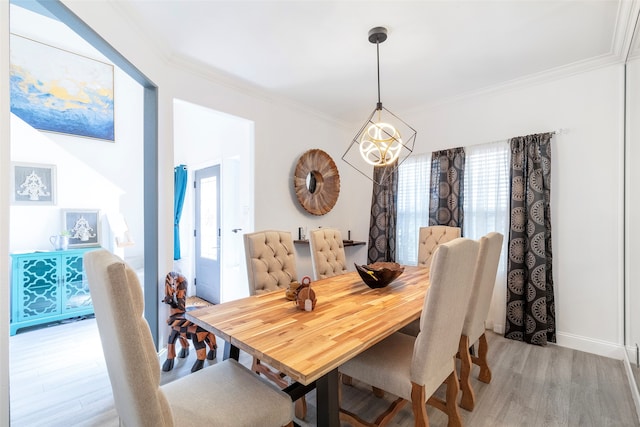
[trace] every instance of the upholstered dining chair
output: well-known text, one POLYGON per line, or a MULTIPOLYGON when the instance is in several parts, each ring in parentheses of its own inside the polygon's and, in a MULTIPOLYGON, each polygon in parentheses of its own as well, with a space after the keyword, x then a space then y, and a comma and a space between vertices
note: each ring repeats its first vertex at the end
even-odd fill
POLYGON ((438 246, 461 236, 461 229, 458 227, 454 227, 437 225, 435 226, 420 227, 419 232, 418 261, 418 266, 423 266, 430 267, 432 257, 438 246))
POLYGON ((313 272, 315 280, 323 279, 345 273, 347 271, 344 247, 342 236, 339 230, 332 228, 318 228, 310 231, 309 236, 313 272))
MULTIPOLYGON (((461 229, 458 227, 454 227, 437 225, 437 226, 420 227, 419 232, 418 259, 417 266, 430 267, 433 256, 438 246, 457 238, 461 237, 461 229)), ((411 335, 416 336, 420 329, 420 321, 417 320, 402 328, 400 332, 411 335)))
MULTIPOLYGON (((243 234, 250 295, 256 295, 280 290, 284 294, 291 282, 297 280, 295 256, 291 233, 285 231, 268 230, 243 234)), ((282 388, 288 387, 289 383, 282 373, 271 368, 254 357, 252 364, 253 371, 266 377, 282 388)), ((295 402, 295 416, 300 419, 305 419, 307 410, 306 400, 304 396, 295 402)))
POLYGON ((120 424, 126 426, 243 426, 252 427, 258 425, 293 426, 293 405, 288 395, 233 360, 220 362, 164 385, 160 386, 160 365, 149 326, 143 316, 144 306, 142 290, 136 273, 118 257, 103 249, 86 253, 84 257, 84 264, 106 363, 120 424))
POLYGON ((470 299, 459 343, 460 371, 460 379, 462 394, 460 404, 462 408, 472 411, 475 405, 475 395, 470 383, 470 374, 473 363, 480 367, 478 379, 488 384, 491 380, 491 371, 487 362, 488 345, 485 333, 485 321, 488 315, 499 263, 503 240, 503 234, 492 232, 479 239, 480 246, 470 299), (477 357, 470 354, 470 345, 475 345, 476 341, 478 345, 477 357))
POLYGON ((355 414, 343 408, 339 409, 341 420, 360 426, 385 425, 407 402, 411 401, 416 426, 429 425, 425 403, 432 405, 448 414, 448 426, 462 426, 456 400, 459 389, 456 367, 456 353, 471 291, 473 274, 478 254, 479 243, 473 240, 461 238, 442 245, 434 257, 430 277, 430 286, 425 298, 421 318, 421 329, 417 337, 396 333, 348 361, 339 368, 339 372, 396 395, 398 399, 371 425, 355 414), (446 381, 446 399, 442 400, 432 395, 446 381))

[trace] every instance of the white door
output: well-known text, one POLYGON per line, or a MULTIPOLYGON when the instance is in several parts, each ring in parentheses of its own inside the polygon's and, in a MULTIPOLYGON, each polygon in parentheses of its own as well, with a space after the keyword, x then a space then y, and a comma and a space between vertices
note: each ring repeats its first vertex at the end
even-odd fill
POLYGON ((196 249, 195 254, 195 282, 196 296, 216 304, 220 304, 220 164, 195 171, 195 181, 194 185, 195 199, 195 224, 194 237, 196 249))

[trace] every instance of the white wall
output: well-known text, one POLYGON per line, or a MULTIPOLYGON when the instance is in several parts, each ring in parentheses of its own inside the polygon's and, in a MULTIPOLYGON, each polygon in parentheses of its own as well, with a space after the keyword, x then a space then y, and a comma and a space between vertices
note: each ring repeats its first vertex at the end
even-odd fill
POLYGON ((636 345, 640 345, 640 261, 640 224, 637 220, 640 216, 640 168, 636 165, 640 164, 640 59, 636 59, 627 63, 627 143, 626 172, 627 178, 626 182, 627 190, 626 211, 627 215, 626 232, 626 263, 627 307, 626 314, 627 350, 630 361, 635 364, 636 360, 636 345))
MULTIPOLYGON (((55 164, 57 168, 57 202, 55 206, 11 206, 11 251, 40 250, 50 250, 49 236, 60 232, 62 226, 61 209, 100 209, 102 216, 113 213, 122 213, 137 244, 125 248, 123 254, 136 268, 141 266, 144 249, 143 241, 142 116, 142 87, 116 67, 114 71, 114 88, 115 138, 114 142, 39 131, 33 129, 17 117, 13 117, 11 127, 11 161, 22 162, 55 164)), ((102 55, 62 23, 16 6, 11 6, 11 32, 44 43, 101 61, 108 62, 102 55)), ((101 231, 103 236, 102 245, 109 248, 108 231, 104 226, 101 231)))
MULTIPOLYGON (((63 209, 100 209, 101 215, 112 212, 118 212, 120 196, 124 191, 116 186, 70 152, 63 149, 49 139, 47 134, 37 131, 20 119, 12 114, 11 127, 11 161, 47 164, 56 164, 56 182, 57 200, 55 205, 32 206, 28 205, 11 205, 10 210, 11 215, 10 252, 22 252, 38 250, 54 250, 48 238, 63 231, 62 214, 63 209)), ((103 227, 99 227, 99 233, 104 232, 103 227)))
MULTIPOLYGON (((558 344, 599 354, 619 357, 623 339, 622 311, 623 291, 622 261, 623 225, 623 171, 622 166, 623 146, 622 121, 624 92, 623 65, 608 67, 539 85, 482 95, 406 116, 406 121, 419 129, 416 152, 430 152, 434 150, 501 140, 516 136, 565 129, 552 140, 552 187, 551 202, 553 258, 553 272, 555 287, 558 344)), ((490 317, 497 327, 504 326, 505 312, 505 288, 495 290, 490 317)))

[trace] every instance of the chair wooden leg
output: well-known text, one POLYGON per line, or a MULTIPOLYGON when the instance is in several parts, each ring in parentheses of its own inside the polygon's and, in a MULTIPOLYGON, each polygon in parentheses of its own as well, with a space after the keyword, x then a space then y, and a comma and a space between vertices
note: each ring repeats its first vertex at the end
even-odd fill
POLYGON ((372 386, 372 391, 375 397, 380 398, 384 397, 385 392, 382 389, 372 386))
POLYGON ((455 368, 447 379, 446 404, 446 412, 448 416, 448 427, 462 427, 462 422, 458 408, 457 401, 457 397, 459 390, 458 380, 455 368))
POLYGON ((352 377, 351 377, 347 375, 341 374, 343 384, 351 386, 352 384, 352 377))
MULTIPOLYGON (((254 357, 252 363, 251 370, 257 374, 262 375, 274 383, 281 388, 285 388, 289 385, 285 375, 282 372, 274 371, 266 365, 261 363, 260 359, 254 357)), ((307 406, 306 397, 304 396, 294 402, 294 409, 295 417, 301 420, 305 420, 307 412, 307 406)))
POLYGON ((307 412, 307 404, 305 396, 302 397, 295 401, 294 406, 295 417, 301 420, 304 420, 306 416, 307 412))
POLYGON ((474 358, 473 362, 479 366, 480 370, 478 378, 481 381, 485 383, 490 383, 492 376, 492 374, 487 362, 488 345, 486 335, 483 333, 479 339, 478 353, 478 357, 474 358))
POLYGON ((256 373, 260 375, 260 371, 258 367, 256 366, 260 364, 259 358, 258 360, 256 357, 253 357, 251 370, 256 373))
POLYGON ((414 422, 416 427, 429 427, 428 416, 426 410, 426 406, 427 398, 426 398, 424 386, 420 386, 412 382, 412 390, 411 394, 412 406, 414 418, 414 422))
POLYGON ((446 388, 447 386, 445 401, 441 400, 435 396, 428 397, 427 403, 444 412, 448 415, 448 427, 462 427, 462 422, 458 408, 457 402, 457 397, 459 390, 459 384, 455 367, 455 358, 454 360, 453 370, 446 380, 446 388))
POLYGON ((459 405, 466 410, 471 411, 474 409, 475 401, 475 395, 471 385, 470 376, 472 366, 471 357, 469 350, 469 340, 467 336, 463 335, 460 338, 458 351, 460 360, 460 385, 462 392, 462 397, 459 405))

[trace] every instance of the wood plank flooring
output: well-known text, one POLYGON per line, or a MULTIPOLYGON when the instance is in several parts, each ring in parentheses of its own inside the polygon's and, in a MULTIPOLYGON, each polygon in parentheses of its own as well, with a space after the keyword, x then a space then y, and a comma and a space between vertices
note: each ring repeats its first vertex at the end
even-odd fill
MULTIPOLYGON (((476 380, 477 368, 473 371, 473 386, 477 396, 476 409, 472 412, 460 410, 465 425, 473 427, 518 426, 640 426, 622 362, 551 345, 543 348, 509 340, 489 332, 489 361, 493 371, 492 384, 481 383, 476 380)), ((22 332, 10 338, 11 376, 11 426, 18 427, 119 426, 95 320, 90 318, 22 332)), ((366 385, 354 381, 354 386, 343 386, 343 406, 372 421, 393 399, 392 395, 379 399, 374 397, 366 385)), ((195 359, 193 348, 188 359, 176 359, 176 365, 171 373, 162 373, 163 384, 188 373, 195 359)), ((413 426, 413 417, 409 404, 391 422, 391 426, 413 426)), ((308 420, 297 422, 304 427, 314 426, 316 417, 315 396, 314 392, 308 395, 308 420)), ((446 426, 447 416, 428 406, 431 427, 446 426)), ((251 359, 241 352, 241 362, 249 366, 251 359)), ((221 361, 223 345, 220 339, 218 355, 221 361)))

